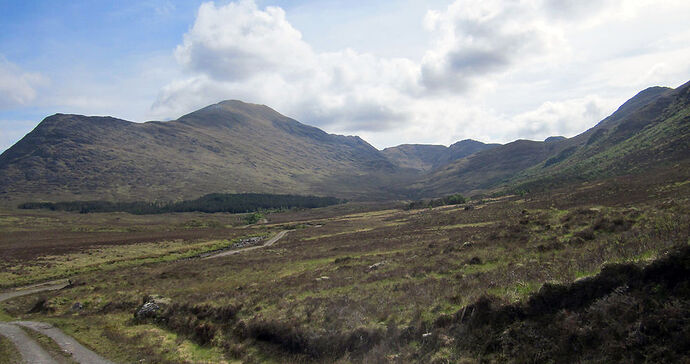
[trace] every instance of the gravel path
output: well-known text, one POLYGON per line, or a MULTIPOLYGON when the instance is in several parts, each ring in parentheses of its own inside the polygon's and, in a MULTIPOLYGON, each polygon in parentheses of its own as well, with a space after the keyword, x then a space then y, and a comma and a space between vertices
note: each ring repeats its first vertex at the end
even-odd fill
POLYGON ((54 281, 18 288, 10 291, 4 292, 0 292, 0 302, 16 297, 22 296, 45 291, 58 290, 63 288, 69 285, 69 281, 66 279, 62 280, 54 281))
MULTIPOLYGON (((112 362, 105 359, 82 345, 74 339, 48 323, 28 321, 16 321, 11 323, 0 323, 0 335, 7 337, 15 345, 25 361, 29 363, 57 363, 44 349, 17 326, 28 328, 53 339, 60 348, 71 354, 75 361, 86 364, 112 364, 112 362)), ((0 302, 16 297, 41 292, 62 289, 70 284, 66 279, 19 288, 11 291, 0 293, 0 302)), ((271 246, 292 230, 282 230, 261 245, 223 252, 203 258, 208 259, 232 255, 244 252, 271 246)))
MULTIPOLYGON (((24 361, 28 363, 57 363, 46 350, 45 350, 22 330, 19 326, 25 327, 51 338, 63 350, 71 354, 73 359, 79 363, 90 364, 113 364, 82 345, 73 338, 68 336, 58 329, 49 324, 39 322, 27 321, 16 321, 8 323, 0 322, 0 334, 10 340, 21 354, 24 361)), ((60 289, 65 287, 70 283, 66 280, 61 280, 34 285, 16 289, 12 291, 0 293, 0 302, 16 297, 44 291, 48 291, 60 289)))
POLYGON ((39 333, 49 337, 65 351, 71 354, 73 359, 79 363, 90 364, 113 364, 112 362, 103 358, 94 352, 88 349, 71 337, 66 335, 62 331, 47 323, 28 321, 15 321, 13 324, 25 327, 33 330, 39 333))
POLYGON ((232 255, 252 250, 268 247, 274 244, 292 230, 283 230, 278 233, 267 241, 265 244, 234 250, 225 251, 217 254, 202 258, 203 259, 209 259, 226 256, 232 255))
POLYGON ((19 352, 26 363, 50 364, 57 363, 50 355, 47 351, 42 348, 39 344, 34 341, 20 328, 12 324, 0 322, 0 334, 11 341, 19 352))

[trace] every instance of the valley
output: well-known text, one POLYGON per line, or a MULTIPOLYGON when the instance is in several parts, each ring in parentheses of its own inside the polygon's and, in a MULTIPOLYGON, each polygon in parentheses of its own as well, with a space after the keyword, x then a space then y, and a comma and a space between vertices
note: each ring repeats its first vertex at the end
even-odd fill
POLYGON ((64 363, 97 361, 123 363, 286 363, 337 362, 341 363, 624 362, 679 362, 689 359, 690 315, 690 83, 675 89, 656 87, 643 90, 594 127, 572 138, 551 137, 543 141, 519 140, 502 145, 463 140, 449 146, 410 144, 379 150, 358 137, 333 135, 284 116, 263 105, 225 100, 172 121, 135 123, 113 118, 58 114, 49 117, 0 157, 0 358, 9 364, 31 359, 64 363), (79 350, 65 354, 63 344, 79 350))
MULTIPOLYGON (((121 213, 85 214, 44 211, 4 212, 0 248, 5 259, 1 268, 3 290, 44 280, 70 277, 71 287, 14 298, 1 304, 3 320, 27 320, 51 323, 99 354, 115 362, 246 362, 381 361, 386 362, 503 361, 512 357, 502 332, 508 329, 520 343, 538 333, 538 322, 528 316, 497 326, 477 327, 478 304, 490 303, 484 311, 529 302, 538 294, 544 294, 544 283, 569 285, 592 281, 609 264, 633 263, 641 268, 688 244, 690 182, 686 169, 660 170, 649 176, 626 176, 570 186, 541 193, 470 199, 466 204, 407 211, 404 205, 351 203, 318 209, 270 213, 267 222, 246 226, 238 215, 185 213, 133 216, 121 213), (288 229, 290 233, 262 248, 203 261, 196 256, 249 236, 274 237, 288 229), (155 302, 159 310, 139 320, 133 315, 146 302, 155 302), (50 255, 42 253, 48 237, 58 243, 50 255), (21 233, 27 238, 20 244, 7 233, 21 233), (537 325, 534 332, 523 331, 524 325, 537 325), (22 246, 35 246, 37 251, 18 249, 22 246)), ((590 313, 605 302, 613 309, 638 296, 633 288, 619 294, 619 284, 605 284, 590 291, 575 305, 537 313, 557 323, 558 330, 567 330, 564 316, 590 313)), ((655 351, 662 340, 650 332, 647 344, 630 351, 598 350, 617 341, 602 336, 600 344, 587 346, 586 352, 601 360, 626 360, 655 351)), ((568 347, 556 337, 540 337, 547 347, 523 347, 521 353, 551 360, 568 347)), ((671 304, 685 283, 675 283, 656 295, 659 304, 671 304)), ((600 322, 611 330, 633 330, 636 318, 629 322, 600 322)), ((678 358, 684 351, 662 346, 664 358, 678 358)), ((585 331, 587 323, 572 316, 573 325, 585 331)))

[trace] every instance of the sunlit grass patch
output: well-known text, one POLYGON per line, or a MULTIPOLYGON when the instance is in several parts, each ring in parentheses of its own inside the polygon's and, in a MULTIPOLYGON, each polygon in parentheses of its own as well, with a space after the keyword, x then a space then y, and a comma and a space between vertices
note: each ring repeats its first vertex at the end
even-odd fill
POLYGON ((487 222, 467 223, 461 224, 449 225, 445 226, 441 226, 437 228, 431 228, 428 230, 434 230, 438 229, 443 230, 462 229, 464 228, 483 227, 488 226, 499 223, 494 221, 493 221, 489 221, 487 222))
POLYGON ((31 262, 11 265, 0 263, 0 281, 5 286, 22 285, 52 279, 70 276, 96 270, 104 270, 119 269, 144 264, 160 262, 168 262, 197 256, 203 253, 228 248, 239 239, 232 240, 217 240, 194 242, 189 242, 180 240, 122 245, 111 245, 94 248, 79 252, 52 256, 48 255, 40 257, 31 262))
POLYGON ((145 324, 135 325, 131 323, 131 314, 125 314, 119 313, 79 320, 68 318, 46 319, 60 328, 67 334, 75 338, 87 347, 116 362, 138 362, 142 360, 149 362, 161 362, 218 363, 228 363, 219 347, 202 347, 186 338, 151 324, 145 324))

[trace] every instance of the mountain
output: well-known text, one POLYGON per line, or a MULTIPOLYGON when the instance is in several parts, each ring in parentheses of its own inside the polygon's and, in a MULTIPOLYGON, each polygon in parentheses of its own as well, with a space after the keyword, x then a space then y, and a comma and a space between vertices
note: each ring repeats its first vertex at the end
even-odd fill
POLYGON ((451 162, 465 157, 480 151, 490 149, 500 144, 486 144, 475 140, 467 139, 455 143, 448 147, 440 145, 408 144, 387 148, 382 151, 383 155, 391 162, 396 165, 403 168, 409 168, 424 172, 427 172, 438 168, 451 162))
POLYGON ((690 173, 690 82, 676 89, 653 87, 638 93, 615 112, 590 129, 572 138, 551 137, 543 141, 519 140, 503 145, 464 140, 449 146, 407 144, 379 151, 357 136, 333 135, 284 116, 266 106, 233 101, 224 101, 185 115, 174 121, 135 123, 115 118, 60 114, 47 117, 31 132, 0 156, 0 200, 12 202, 32 200, 175 200, 196 198, 205 194, 252 192, 326 195, 352 199, 404 199, 436 196, 459 192, 468 194, 498 190, 537 190, 579 181, 588 181, 611 176, 645 172, 652 168, 672 168, 690 173))
POLYGON ((566 137, 562 136, 550 136, 545 139, 544 142, 548 143, 560 141, 567 139, 566 137))
POLYGON ((13 200, 42 198, 53 200, 92 199, 119 200, 143 200, 194 198, 210 192, 253 192, 315 194, 354 198, 360 195, 375 194, 385 198, 386 191, 394 189, 397 182, 405 181, 411 173, 392 164, 377 150, 359 137, 332 135, 284 116, 266 106, 233 101, 225 101, 182 116, 175 121, 136 123, 109 117, 90 117, 78 115, 57 114, 46 118, 31 132, 0 156, 0 197, 13 200))
POLYGON ((520 140, 466 157, 453 162, 426 176, 412 186, 420 195, 429 196, 459 192, 484 191, 501 187, 512 189, 543 189, 575 181, 587 181, 610 176, 643 172, 647 169, 680 162, 687 169, 690 155, 690 82, 676 89, 653 87, 639 93, 625 103, 614 113, 583 133, 571 138, 550 138, 543 142, 520 140))

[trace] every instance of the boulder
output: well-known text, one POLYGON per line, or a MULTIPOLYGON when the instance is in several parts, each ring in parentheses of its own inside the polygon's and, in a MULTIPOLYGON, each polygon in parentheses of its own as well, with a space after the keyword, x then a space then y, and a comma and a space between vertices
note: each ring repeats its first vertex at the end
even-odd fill
POLYGON ((82 303, 78 302, 75 302, 71 307, 71 311, 76 312, 83 310, 84 307, 82 303))
POLYGON ((374 264, 368 267, 368 269, 369 271, 376 270, 386 264, 382 261, 374 264))
POLYGON ((157 295, 148 295, 143 298, 143 304, 137 308, 134 314, 134 318, 137 320, 144 320, 150 318, 156 318, 160 312, 161 312, 171 303, 170 299, 157 295))

